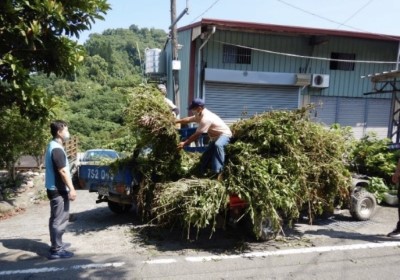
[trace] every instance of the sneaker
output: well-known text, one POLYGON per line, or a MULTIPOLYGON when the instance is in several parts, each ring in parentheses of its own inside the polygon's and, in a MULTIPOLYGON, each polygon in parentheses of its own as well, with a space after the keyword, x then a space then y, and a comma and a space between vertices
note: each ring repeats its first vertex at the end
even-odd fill
MULTIPOLYGON (((61 247, 57 248, 60 250, 64 249, 64 250, 69 248, 71 247, 71 243, 67 242, 62 242, 62 243, 61 247)), ((50 254, 52 252, 58 251, 57 250, 52 248, 51 246, 49 250, 50 254)))
POLYGON ((49 256, 48 257, 49 260, 58 259, 70 258, 74 256, 75 255, 71 252, 67 251, 63 249, 60 249, 62 250, 50 252, 49 256))
POLYGON ((71 243, 65 242, 63 242, 62 245, 62 249, 65 249, 63 250, 70 248, 71 247, 71 243))
POLYGON ((390 232, 387 236, 393 238, 400 238, 400 229, 396 228, 394 231, 390 232))

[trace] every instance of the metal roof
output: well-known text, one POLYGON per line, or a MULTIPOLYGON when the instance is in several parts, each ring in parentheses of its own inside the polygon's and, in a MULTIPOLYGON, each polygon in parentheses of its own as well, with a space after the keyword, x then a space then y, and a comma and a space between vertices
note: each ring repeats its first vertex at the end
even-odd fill
POLYGON ((389 80, 396 79, 400 78, 400 70, 390 70, 392 71, 387 71, 380 73, 370 74, 366 76, 362 76, 361 78, 370 78, 372 82, 376 83, 377 82, 384 82, 389 80))
POLYGON ((289 35, 297 35, 320 36, 337 36, 364 39, 369 39, 391 41, 400 41, 400 37, 382 34, 357 32, 350 31, 336 30, 301 27, 279 25, 247 22, 225 20, 213 19, 203 19, 201 21, 179 28, 178 31, 182 31, 197 27, 204 27, 214 25, 219 29, 226 30, 240 30, 256 32, 273 33, 285 33, 289 35))

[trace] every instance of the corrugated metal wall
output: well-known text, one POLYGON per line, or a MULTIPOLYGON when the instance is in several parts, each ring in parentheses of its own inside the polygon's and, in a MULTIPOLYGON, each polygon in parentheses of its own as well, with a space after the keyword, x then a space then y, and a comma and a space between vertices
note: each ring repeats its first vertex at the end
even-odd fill
MULTIPOLYGON (((285 72, 296 73, 305 72, 309 73, 330 74, 330 86, 325 89, 313 89, 309 88, 305 93, 327 96, 364 97, 363 93, 372 91, 372 87, 370 83, 369 79, 361 79, 361 76, 390 70, 394 68, 394 65, 388 64, 356 63, 354 71, 332 70, 329 69, 329 61, 292 57, 283 55, 273 54, 256 50, 252 50, 252 59, 251 64, 235 64, 223 63, 223 43, 234 44, 264 50, 270 50, 275 52, 286 53, 308 56, 330 58, 331 52, 348 53, 356 53, 356 60, 381 61, 396 61, 397 51, 397 42, 375 41, 363 39, 357 39, 337 37, 329 37, 326 43, 313 47, 309 43, 309 37, 295 36, 286 36, 228 31, 218 30, 218 27, 216 32, 212 37, 204 49, 203 58, 209 68, 271 72, 285 72)), ((372 98, 390 98, 389 94, 384 95, 374 96, 372 98)))
MULTIPOLYGON (((329 69, 329 61, 310 60, 310 72, 328 74, 330 75, 330 84, 329 88, 322 90, 320 95, 331 96, 358 97, 364 97, 363 93, 372 91, 372 87, 369 79, 361 79, 361 77, 369 74, 378 73, 394 69, 394 64, 355 63, 354 71, 332 70, 329 69)), ((331 37, 327 43, 314 47, 313 56, 320 57, 330 57, 331 52, 348 53, 355 53, 355 60, 372 61, 396 61, 397 51, 397 43, 393 42, 377 41, 362 39, 356 39, 336 37, 331 37)), ((390 98, 390 95, 380 95, 378 96, 371 96, 367 98, 390 98)), ((311 89, 310 94, 315 93, 311 89)))

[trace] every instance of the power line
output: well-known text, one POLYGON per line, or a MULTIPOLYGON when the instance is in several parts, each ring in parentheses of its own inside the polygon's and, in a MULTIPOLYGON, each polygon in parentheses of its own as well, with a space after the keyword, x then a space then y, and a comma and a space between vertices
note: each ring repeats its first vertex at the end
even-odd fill
POLYGON ((371 0, 363 6, 354 13, 342 23, 341 24, 336 27, 339 28, 342 26, 350 20, 360 12, 371 3, 375 0, 371 0))
POLYGON ((275 0, 293 8, 321 19, 334 23, 338 25, 344 26, 360 32, 378 35, 378 36, 389 39, 399 41, 399 39, 388 35, 378 34, 374 33, 361 29, 351 26, 338 22, 333 20, 316 14, 306 10, 294 5, 282 0, 275 0))
POLYGON ((399 62, 395 61, 378 61, 356 60, 335 59, 323 57, 306 56, 288 53, 279 52, 263 49, 256 48, 242 45, 225 42, 217 40, 214 41, 221 44, 224 44, 239 47, 249 49, 256 51, 268 53, 278 55, 291 57, 309 59, 327 61, 347 62, 348 63, 358 63, 379 64, 396 64, 399 62))
POLYGON ((194 19, 193 20, 191 23, 194 23, 197 19, 201 17, 205 14, 217 4, 220 0, 217 0, 215 1, 201 14, 194 19))

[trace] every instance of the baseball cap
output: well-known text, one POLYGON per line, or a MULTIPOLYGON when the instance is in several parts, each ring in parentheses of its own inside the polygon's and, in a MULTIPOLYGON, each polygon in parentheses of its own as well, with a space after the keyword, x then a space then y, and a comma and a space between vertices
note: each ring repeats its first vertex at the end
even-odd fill
POLYGON ((157 86, 159 90, 163 91, 161 92, 166 92, 166 86, 163 84, 158 84, 157 86))
POLYGON ((203 99, 199 98, 195 98, 192 102, 188 109, 191 110, 197 107, 203 106, 205 105, 205 101, 204 103, 203 99))

